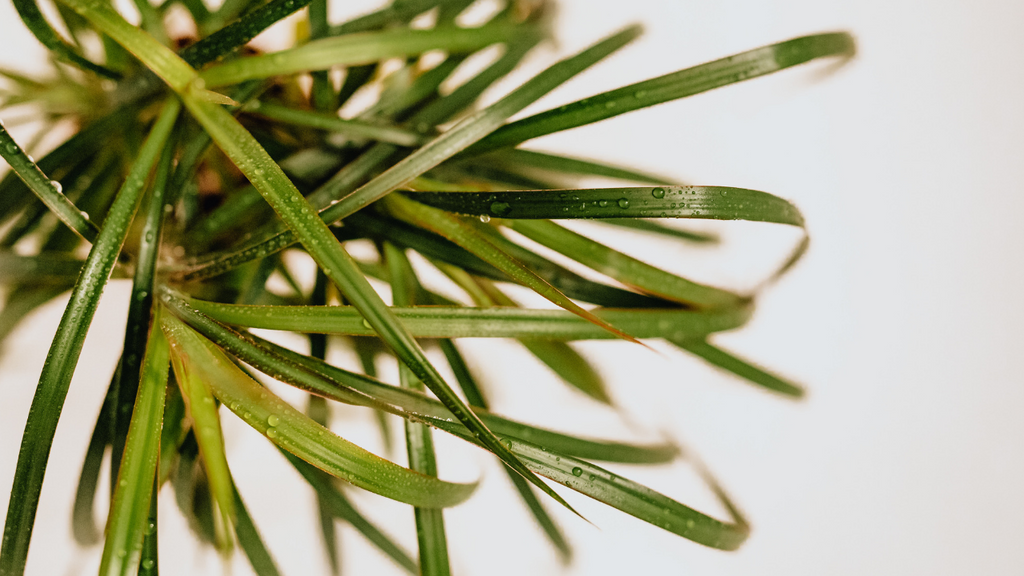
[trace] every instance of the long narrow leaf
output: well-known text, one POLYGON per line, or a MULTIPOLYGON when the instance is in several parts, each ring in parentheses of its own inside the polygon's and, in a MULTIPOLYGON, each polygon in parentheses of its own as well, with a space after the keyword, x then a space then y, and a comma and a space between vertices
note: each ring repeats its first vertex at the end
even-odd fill
POLYGON ((519 120, 501 128, 466 152, 470 154, 511 146, 544 135, 592 123, 634 110, 693 95, 713 89, 768 74, 822 57, 851 55, 854 50, 854 39, 848 33, 838 32, 801 37, 741 53, 701 65, 606 92, 519 120))
POLYGON ((115 71, 95 63, 78 54, 73 47, 61 38, 45 19, 35 0, 13 0, 13 4, 19 15, 26 26, 41 43, 62 59, 75 65, 84 70, 90 71, 110 79, 118 79, 122 76, 115 71))
POLYGON ((677 339, 673 338, 668 340, 678 347, 691 353, 703 359, 713 365, 728 371, 754 384, 789 397, 800 398, 805 394, 805 390, 801 387, 784 379, 703 340, 697 339, 677 339))
POLYGON ((299 47, 270 54, 242 58, 207 69, 201 76, 207 86, 213 87, 293 73, 327 69, 333 66, 350 66, 371 63, 388 58, 414 55, 433 50, 443 50, 449 52, 471 52, 491 44, 509 41, 526 32, 522 25, 495 24, 477 28, 448 27, 429 30, 401 29, 378 32, 359 33, 316 40, 299 47))
POLYGON ((568 256, 579 262, 623 283, 664 298, 701 307, 735 307, 744 305, 743 298, 725 290, 698 283, 665 271, 617 251, 582 235, 545 220, 508 221, 510 228, 541 244, 568 256))
POLYGON ((553 303, 615 334, 624 339, 636 342, 635 338, 607 323, 571 300, 522 263, 503 251, 458 218, 444 212, 409 200, 400 195, 392 195, 385 200, 388 211, 398 218, 418 226, 432 230, 477 256, 553 303))
POLYGON ((306 6, 311 0, 273 0, 252 11, 225 27, 184 49, 179 55, 182 59, 194 68, 199 68, 206 64, 230 53, 237 48, 247 43, 268 27, 306 6))
POLYGON ((252 567, 257 576, 280 576, 280 571, 265 544, 242 499, 237 487, 233 487, 233 506, 236 513, 235 533, 241 548, 249 560, 252 567))
MULTIPOLYGON (((555 340, 609 339, 616 336, 572 313, 559 310, 533 309, 502 307, 486 308, 414 307, 392 309, 404 325, 418 338, 452 338, 475 337, 510 338, 543 338, 555 340)), ((311 307, 305 306, 243 306, 190 299, 190 304, 199 311, 221 322, 253 328, 363 336, 374 336, 373 330, 365 326, 358 311, 350 306, 311 307)), ((751 308, 701 311, 685 309, 654 309, 632 310, 598 309, 593 312, 604 321, 640 338, 694 337, 737 328, 749 319, 751 308)))
POLYGON ((90 252, 58 328, 42 371, 27 421, 13 483, 0 554, 0 573, 15 576, 23 573, 45 468, 57 423, 84 340, 101 294, 125 239, 129 225, 141 199, 146 177, 155 163, 170 133, 179 111, 178 101, 172 100, 166 104, 141 150, 125 184, 119 193, 90 252))
POLYGON ((13 139, 1 122, 0 125, 0 155, 11 166, 14 171, 48 208, 63 222, 87 242, 94 242, 99 230, 95 224, 63 194, 60 183, 47 177, 13 139))
POLYGON ((425 507, 443 507, 455 505, 465 500, 475 488, 475 484, 457 484, 438 480, 408 470, 380 458, 340 438, 317 424, 267 391, 237 368, 222 352, 181 322, 169 316, 164 316, 163 325, 171 345, 173 355, 189 362, 218 398, 248 424, 279 446, 323 470, 362 488, 402 502, 425 507))
POLYGON ((146 349, 153 307, 154 279, 164 213, 164 198, 174 153, 174 140, 170 139, 164 149, 155 173, 149 203, 146 210, 142 233, 140 237, 127 318, 119 380, 117 386, 117 399, 113 417, 111 477, 116 477, 131 417, 131 408, 137 395, 142 357, 146 349))
MULTIPOLYGON (((420 571, 423 576, 446 576, 450 574, 447 540, 442 512, 438 510, 416 508, 414 512, 419 548, 419 559, 420 571)), ((413 303, 417 285, 411 266, 403 251, 389 243, 384 243, 384 254, 391 277, 393 304, 407 306, 413 303)), ((437 476, 437 467, 430 428, 421 423, 406 421, 405 426, 407 451, 410 468, 430 476, 437 476)), ((413 390, 424 391, 424 386, 406 366, 399 366, 401 387, 413 390)))
POLYGON ((283 452, 287 459, 314 489, 333 515, 346 521, 382 552, 410 574, 418 574, 418 565, 414 559, 379 528, 357 511, 339 489, 330 481, 330 477, 308 463, 287 452, 283 452))
MULTIPOLYGON (((175 335, 171 343, 174 352, 171 357, 177 384, 181 392, 198 446, 205 473, 209 482, 214 504, 219 514, 215 523, 218 546, 226 550, 229 546, 228 531, 233 529, 235 520, 233 484, 226 457, 222 430, 217 404, 208 381, 209 376, 201 365, 202 359, 182 347, 181 338, 175 335)), ((171 324, 173 320, 166 320, 164 324, 171 324)))
POLYGON ((127 576, 137 573, 141 560, 143 542, 149 522, 151 497, 155 496, 153 488, 156 475, 169 361, 169 348, 158 323, 154 322, 149 334, 149 344, 146 349, 137 397, 111 508, 99 573, 104 576, 112 575, 127 576))
MULTIPOLYGON (((529 510, 548 538, 557 549, 563 561, 569 561, 572 556, 572 549, 561 530, 545 509, 530 485, 521 476, 506 468, 504 469, 529 510)), ((472 406, 487 409, 488 405, 481 390, 458 349, 450 339, 441 339, 439 344, 463 391, 472 406)))

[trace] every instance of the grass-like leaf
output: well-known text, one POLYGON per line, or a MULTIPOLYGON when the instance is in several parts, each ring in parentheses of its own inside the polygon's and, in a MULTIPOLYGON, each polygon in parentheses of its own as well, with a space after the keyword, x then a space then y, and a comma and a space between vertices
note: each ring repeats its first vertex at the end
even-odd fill
POLYGON ((206 476, 209 482, 214 505, 217 510, 214 523, 218 546, 225 550, 230 548, 229 531, 233 529, 235 520, 233 483, 225 454, 223 436, 217 403, 211 390, 210 375, 202 364, 205 359, 195 350, 190 349, 183 341, 185 337, 173 330, 173 319, 161 320, 170 338, 173 351, 171 358, 177 383, 190 418, 206 476))
POLYGON ((491 44, 508 41, 524 33, 524 27, 519 25, 495 24, 477 28, 450 27, 427 30, 400 29, 391 31, 358 33, 316 40, 299 47, 270 54, 241 58, 209 68, 200 75, 207 86, 212 87, 234 84, 250 80, 314 70, 324 70, 334 66, 348 66, 371 63, 389 58, 414 55, 433 50, 443 50, 449 52, 471 52, 491 44))
MULTIPOLYGON (((613 339, 616 335, 567 311, 502 307, 482 308, 429 307, 393 308, 396 315, 416 338, 539 338, 559 340, 613 339)), ((197 310, 221 322, 253 328, 361 336, 374 336, 373 329, 365 326, 358 311, 350 306, 315 307, 299 306, 244 306, 189 300, 197 310)), ((593 313, 606 322, 639 338, 681 337, 687 339, 736 328, 744 324, 752 313, 749 307, 716 310, 662 309, 627 310, 597 309, 593 313)))
POLYGON ((750 382, 786 396, 801 398, 805 393, 803 388, 759 367, 701 339, 681 339, 671 338, 671 342, 680 348, 701 358, 713 365, 730 372, 750 382))
POLYGON ((141 380, 125 447, 106 531, 106 538, 99 571, 101 575, 133 575, 137 573, 141 562, 142 548, 150 517, 150 501, 154 494, 153 488, 157 467, 169 362, 169 349, 159 324, 154 322, 151 329, 142 369, 141 380))
MULTIPOLYGON (((506 473, 529 510, 548 538, 558 551, 562 559, 567 562, 572 556, 572 549, 561 530, 545 509, 530 485, 519 475, 505 467, 506 473)), ((444 354, 471 406, 487 409, 488 405, 483 393, 454 342, 448 339, 442 339, 439 343, 444 354)))
POLYGON ((389 212, 400 219, 431 230, 467 250, 553 303, 627 340, 636 341, 634 337, 605 322, 591 312, 578 305, 539 276, 526 265, 512 257, 464 222, 449 214, 409 200, 400 195, 394 195, 386 199, 386 206, 389 212))
POLYGON ((199 379, 227 406, 248 424, 279 446, 321 469, 362 488, 402 502, 425 507, 443 507, 455 505, 465 500, 475 488, 475 484, 459 484, 442 481, 410 471, 373 455, 326 430, 266 390, 234 365, 222 352, 201 336, 173 317, 164 315, 163 326, 171 344, 173 356, 190 365, 199 379))
MULTIPOLYGON (((424 576, 446 576, 450 574, 447 540, 442 511, 416 507, 414 511, 419 548, 419 559, 420 573, 424 576)), ((390 274, 393 304, 407 306, 413 304, 417 285, 410 263, 402 250, 389 243, 384 244, 384 255, 390 274)), ((430 428, 421 423, 406 421, 405 426, 407 452, 410 468, 427 475, 437 476, 437 467, 430 428)), ((405 365, 399 367, 401 387, 413 390, 424 391, 424 386, 405 365)))
POLYGON ((176 100, 172 100, 165 105, 104 222, 103 227, 94 243, 59 324, 38 384, 24 433, 9 504, 0 556, 0 572, 7 574, 23 574, 45 468, 57 423, 72 376, 100 296, 124 242, 128 227, 141 199, 146 177, 155 163, 172 129, 180 108, 176 100))
POLYGON ((410 574, 418 574, 418 566, 416 561, 377 526, 365 518, 330 480, 329 476, 306 462, 288 453, 283 454, 317 493, 333 515, 347 522, 382 552, 410 574))
POLYGON ((424 136, 417 132, 392 126, 356 120, 340 119, 336 114, 299 110, 267 102, 255 102, 251 105, 246 107, 245 111, 274 120, 291 124, 335 132, 352 137, 364 138, 391 143, 401 146, 412 146, 422 143, 424 136))
POLYGON ((88 60, 77 52, 74 48, 61 38, 44 17, 35 0, 13 0, 13 4, 19 15, 26 26, 41 43, 49 49, 58 57, 80 68, 111 79, 118 79, 122 76, 117 72, 88 60))
POLYGON ((501 128, 466 152, 467 155, 505 147, 511 147, 530 139, 595 122, 638 109, 693 95, 720 87, 768 74, 822 57, 852 55, 855 46, 853 38, 848 33, 838 32, 801 37, 759 48, 593 96, 519 120, 501 128))
POLYGON ((4 126, 0 122, 0 154, 37 197, 63 222, 87 242, 93 242, 98 234, 98 227, 62 193, 62 187, 60 183, 47 177, 14 140, 4 126))
POLYGON ((617 251, 577 233, 546 220, 517 220, 507 222, 510 228, 543 245, 549 247, 623 283, 660 297, 701 307, 735 307, 744 305, 742 298, 725 290, 701 284, 667 272, 617 251))

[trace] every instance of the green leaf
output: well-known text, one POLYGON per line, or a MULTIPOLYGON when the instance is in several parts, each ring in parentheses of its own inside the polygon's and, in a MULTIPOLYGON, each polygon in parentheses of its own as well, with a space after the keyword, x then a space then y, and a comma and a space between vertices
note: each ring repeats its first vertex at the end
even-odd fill
POLYGON ((631 111, 682 98, 745 80, 765 75, 819 58, 831 56, 850 56, 856 48, 851 34, 840 32, 801 37, 759 48, 593 96, 513 122, 496 131, 466 152, 467 155, 512 146, 537 137, 592 123, 631 111))
POLYGON ((162 323, 172 347, 172 355, 187 360, 195 372, 220 400, 248 424, 279 446, 323 470, 355 485, 386 497, 417 506, 442 507, 457 505, 469 497, 476 485, 445 482, 410 471, 378 457, 346 441, 320 426, 260 386, 234 365, 223 353, 204 338, 173 317, 165 315, 162 323))
MULTIPOLYGON (((419 559, 420 571, 423 576, 446 576, 451 574, 443 516, 440 510, 416 508, 414 512, 419 548, 419 559)), ((408 306, 414 302, 414 296, 418 284, 411 266, 403 251, 388 243, 384 243, 384 257, 390 272, 393 304, 408 306)), ((420 423, 405 421, 405 427, 407 451, 410 468, 430 476, 437 476, 437 467, 430 428, 420 423)), ((399 365, 401 387, 424 392, 424 386, 406 366, 399 365)))
POLYGON ((197 68, 228 54, 250 41, 267 28, 309 4, 311 0, 272 0, 241 17, 225 27, 182 50, 178 55, 192 67, 197 68))
POLYGON ((393 195, 384 200, 387 210, 397 218, 439 234, 482 259, 551 302, 627 340, 636 342, 635 338, 605 322, 591 312, 581 307, 552 286, 527 266, 503 251, 463 221, 442 211, 411 201, 400 195, 393 195))
POLYGON ((57 423, 84 340, 100 296, 126 237, 129 225, 141 199, 146 177, 155 163, 170 133, 178 114, 179 106, 175 99, 166 104, 142 147, 125 183, 105 218, 104 224, 91 250, 62 317, 42 371, 27 421, 13 483, 0 554, 0 574, 18 575, 23 573, 45 468, 57 423))
POLYGON ((709 232, 698 232, 668 227, 651 220, 626 218, 608 218, 597 221, 603 224, 632 229, 675 238, 695 243, 717 244, 720 240, 719 235, 709 232))
POLYGON ((330 477, 311 465, 286 452, 282 451, 284 455, 316 492, 318 496, 333 515, 347 522, 382 552, 409 573, 415 575, 419 572, 417 563, 411 556, 375 525, 358 512, 340 490, 331 482, 330 477))
POLYGON ((58 181, 49 179, 13 139, 0 122, 0 154, 13 170, 48 208, 65 224, 88 242, 94 242, 99 230, 95 224, 63 194, 61 185, 58 181))
POLYGON ((87 448, 80 475, 72 511, 72 533, 77 543, 86 547, 98 542, 102 534, 97 528, 94 513, 94 502, 97 491, 104 455, 109 444, 111 428, 111 413, 114 403, 117 374, 116 369, 102 405, 87 448))
MULTIPOLYGON (((568 562, 572 556, 572 549, 561 530, 547 512, 529 484, 519 475, 504 466, 504 469, 529 510, 548 538, 556 548, 564 562, 568 562)), ((448 362, 471 406, 487 409, 487 404, 482 391, 476 382, 460 352, 452 341, 448 339, 441 339, 439 344, 448 362)))
POLYGON ((154 576, 159 573, 158 560, 159 553, 158 536, 158 496, 161 483, 158 477, 153 482, 150 499, 150 508, 146 525, 144 537, 140 553, 139 576, 154 576))
MULTIPOLYGON (((456 422, 443 404, 420 393, 387 385, 365 375, 344 370, 286 349, 250 334, 242 336, 213 321, 165 291, 161 300, 184 321, 234 356, 261 371, 301 389, 336 401, 382 409, 406 418, 414 418, 432 425, 456 422)), ((516 422, 477 409, 478 416, 501 434, 524 438, 550 449, 569 453, 579 457, 613 462, 636 463, 659 463, 671 461, 678 453, 677 447, 666 443, 642 445, 584 439, 516 422)), ((586 322, 573 316, 575 322, 586 322)))
POLYGON ((126 21, 110 4, 91 0, 58 0, 63 4, 69 7, 134 55, 153 72, 177 92, 182 92, 191 88, 198 93, 202 93, 202 86, 193 86, 193 82, 197 77, 196 72, 184 61, 168 48, 152 37, 126 21))
POLYGON ((390 58, 414 55, 433 50, 441 50, 449 52, 471 52, 491 44, 506 42, 526 32, 527 28, 520 25, 494 24, 476 28, 443 27, 430 30, 404 29, 358 33, 315 40, 298 47, 269 54, 241 58, 209 68, 202 73, 201 77, 209 87, 223 86, 250 80, 317 70, 324 70, 334 66, 350 66, 371 63, 390 58))
POLYGON ((680 185, 672 177, 647 173, 625 167, 602 162, 537 151, 517 149, 505 149, 496 151, 480 158, 478 162, 496 162, 500 165, 509 165, 519 168, 526 167, 552 173, 602 177, 644 183, 663 185, 680 185))
POLYGON ((113 414, 111 476, 116 478, 128 430, 132 407, 137 395, 141 369, 141 361, 147 346, 153 302, 155 268, 159 249, 164 211, 164 199, 170 170, 175 151, 175 143, 172 137, 165 146, 155 172, 152 189, 139 242, 131 293, 129 301, 119 380, 117 387, 117 398, 113 414))
POLYGON ((417 132, 397 127, 364 121, 343 119, 332 113, 328 113, 299 110, 267 102, 255 102, 245 108, 245 111, 274 120, 294 125, 326 130, 352 137, 364 138, 391 143, 401 146, 414 146, 423 142, 424 136, 417 132))
POLYGON ((110 79, 120 79, 121 75, 115 71, 100 65, 96 64, 77 53, 74 48, 61 38, 45 19, 35 0, 11 0, 14 6, 25 25, 39 41, 61 59, 70 63, 80 68, 110 79))
MULTIPOLYGON (((676 501, 651 489, 580 459, 544 449, 527 441, 506 437, 503 441, 508 442, 514 452, 536 472, 557 482, 646 522, 703 545, 723 550, 735 550, 749 537, 750 527, 721 489, 709 477, 705 478, 731 516, 730 522, 723 522, 676 501)), ((468 441, 469 436, 461 435, 468 441)))
MULTIPOLYGON (((393 312, 416 338, 541 338, 558 340, 611 339, 617 336, 571 313, 560 310, 513 308, 508 307, 478 308, 432 307, 392 308, 393 312)), ((372 328, 366 327, 359 312, 352 306, 311 307, 305 306, 244 306, 197 300, 188 300, 195 309, 221 322, 252 328, 362 336, 374 336, 372 328)), ((688 339, 739 327, 747 321, 752 311, 750 307, 717 310, 663 309, 618 310, 612 309, 597 309, 593 312, 604 321, 640 338, 654 338, 679 337, 688 339)))
POLYGON ((784 224, 800 227, 804 225, 803 217, 795 206, 789 202, 768 193, 740 188, 708 186, 652 187, 558 190, 541 190, 510 192, 430 192, 408 193, 412 199, 440 209, 469 216, 483 216, 512 219, 635 218, 686 218, 764 222, 784 224))
POLYGON ((279 214, 324 272, 353 304, 403 363, 438 396, 449 410, 480 437, 485 446, 560 502, 565 502, 543 482, 525 470, 486 427, 465 405, 428 361, 422 350, 373 289, 344 248, 337 242, 317 213, 256 141, 228 112, 212 104, 186 95, 183 99, 186 106, 219 146, 279 214))
POLYGON ((510 228, 539 243, 625 284, 664 298, 701 307, 725 308, 742 306, 746 303, 742 297, 721 289, 697 283, 668 272, 626 255, 577 233, 545 220, 510 220, 506 223, 510 228))
MULTIPOLYGON (((620 48, 638 36, 641 28, 634 26, 617 33, 574 56, 559 61, 494 104, 466 118, 451 129, 390 168, 372 181, 341 198, 337 195, 349 190, 352 182, 357 181, 391 157, 396 149, 384 144, 376 145, 309 197, 314 206, 327 206, 320 215, 323 220, 332 223, 352 214, 434 167, 492 131, 508 118, 571 78, 620 48)), ((184 271, 184 279, 196 279, 222 273, 242 263, 281 250, 301 238, 292 230, 258 240, 230 254, 217 256, 184 271)), ((479 75, 466 91, 452 93, 475 97, 511 64, 503 59, 479 75)), ((412 122, 429 124, 428 120, 440 121, 453 113, 445 100, 436 101, 437 106, 429 107, 415 117, 412 122)))
POLYGON ((710 364, 730 372, 754 384, 789 397, 800 398, 804 396, 805 390, 801 387, 788 381, 701 339, 684 339, 670 338, 669 341, 678 347, 691 353, 703 359, 710 364))
POLYGON ((245 505, 237 488, 233 486, 233 503, 236 514, 235 533, 241 548, 249 560, 254 572, 259 576, 280 576, 280 571, 266 546, 245 505))
MULTIPOLYGON (((201 364, 205 358, 184 346, 179 335, 169 328, 164 330, 168 334, 173 352, 171 358, 177 383, 186 406, 188 416, 191 422, 214 502, 219 514, 215 518, 215 532, 219 549, 226 550, 230 548, 228 532, 234 527, 235 519, 233 484, 225 453, 223 437, 217 403, 211 390, 212 386, 208 381, 210 376, 201 364)), ((164 326, 173 325, 173 319, 162 320, 164 326)))
POLYGON ((143 542, 149 524, 150 506, 157 466, 169 361, 169 350, 158 323, 154 322, 149 335, 137 398, 130 425, 107 527, 99 574, 128 576, 137 573, 141 560, 143 542))
MULTIPOLYGON (((474 275, 495 280, 512 282, 512 278, 483 260, 442 237, 392 218, 387 218, 366 209, 345 219, 343 228, 335 229, 336 236, 349 231, 381 241, 385 240, 412 248, 429 259, 449 263, 474 275)), ((576 274, 508 240, 499 234, 490 234, 488 240, 524 264, 568 297, 604 306, 630 308, 653 308, 671 305, 669 302, 591 281, 576 274)), ((489 227, 479 226, 477 230, 485 233, 489 227)))

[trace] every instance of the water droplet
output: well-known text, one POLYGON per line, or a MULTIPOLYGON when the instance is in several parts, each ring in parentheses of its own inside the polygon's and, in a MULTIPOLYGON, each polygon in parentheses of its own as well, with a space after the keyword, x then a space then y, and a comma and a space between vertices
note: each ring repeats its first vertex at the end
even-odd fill
POLYGON ((598 203, 599 206, 603 208, 608 206, 609 204, 610 203, 606 200, 600 200, 598 203))
POLYGON ((643 90, 639 90, 634 93, 634 98, 641 99, 646 96, 647 92, 647 91, 643 90))
POLYGON ((362 322, 362 324, 365 328, 373 330, 372 329, 372 327, 369 322, 365 319, 363 319, 362 322))
POLYGON ((155 236, 153 231, 147 231, 145 235, 145 240, 147 243, 151 243, 155 240, 155 236))
POLYGON ((278 425, 280 421, 279 417, 275 415, 271 415, 267 418, 267 422, 269 426, 273 427, 278 425))
POLYGON ((61 193, 64 191, 60 182, 53 179, 50 183, 55 189, 57 193, 61 193))
POLYGON ((156 524, 153 522, 149 522, 147 526, 146 533, 149 534, 153 534, 156 530, 156 524))
POLYGON ((592 474, 589 475, 589 479, 590 481, 594 481, 597 479, 596 475, 592 474))
POLYGON ((479 220, 483 223, 489 223, 491 219, 492 218, 488 215, 484 214, 479 216, 479 220))
POLYGON ((583 472, 581 468, 579 467, 574 467, 572 470, 572 474, 577 477, 581 476, 583 472))
POLYGON ((148 296, 148 292, 146 291, 139 291, 136 296, 136 300, 140 302, 144 301, 148 296))
POLYGON ((205 80, 200 77, 198 77, 193 80, 193 84, 194 88, 198 90, 202 90, 205 89, 206 83, 205 85, 205 80))
POLYGON ((496 215, 501 216, 508 213, 512 207, 508 203, 504 202, 493 202, 490 206, 491 212, 496 215))
POLYGON ((629 208, 630 204, 628 200, 625 198, 620 198, 617 203, 620 208, 625 209, 629 208))
POLYGON ((239 403, 235 402, 232 402, 229 407, 233 411, 234 411, 238 410, 239 406, 239 403))
POLYGON ((617 102, 613 100, 605 103, 605 108, 608 109, 612 109, 616 107, 617 106, 617 102))
POLYGON ((273 439, 277 437, 278 433, 278 431, 274 428, 269 428, 266 433, 267 437, 273 439))
POLYGON ((126 550, 122 549, 117 551, 116 556, 119 558, 125 558, 126 556, 126 550))
POLYGON ((119 482, 119 486, 123 487, 127 486, 128 483, 127 479, 121 479, 119 482))
POLYGON ((659 187, 660 188, 654 188, 652 191, 652 196, 659 199, 664 198, 665 194, 665 190, 664 189, 659 187))
POLYGON ((17 154, 19 151, 19 147, 14 142, 7 144, 7 149, 8 153, 13 154, 17 154))
POLYGON ((145 559, 141 564, 142 568, 147 571, 152 569, 153 568, 155 564, 153 560, 151 559, 145 559))
POLYGON ((722 196, 726 196, 727 194, 727 190, 723 190, 725 189, 721 190, 721 194, 722 196))

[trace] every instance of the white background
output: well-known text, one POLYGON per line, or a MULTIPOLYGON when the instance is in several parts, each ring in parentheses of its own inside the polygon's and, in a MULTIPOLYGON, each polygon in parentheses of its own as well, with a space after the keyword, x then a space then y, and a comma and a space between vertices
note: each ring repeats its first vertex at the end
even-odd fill
MULTIPOLYGON (((573 152, 667 173, 692 182, 763 189, 794 200, 808 219, 813 247, 799 267, 761 298, 758 314, 748 328, 717 341, 809 386, 809 398, 797 404, 760 392, 665 347, 660 355, 622 345, 596 344, 582 348, 599 360, 630 426, 563 391, 516 350, 475 356, 501 411, 547 425, 605 435, 668 432, 700 454, 752 520, 754 535, 736 554, 711 551, 570 493, 568 497, 598 528, 556 511, 578 552, 570 574, 1019 574, 1024 572, 1024 494, 1022 339, 1022 189, 1024 141, 1024 42, 1018 30, 1022 10, 1010 2, 817 1, 715 2, 562 0, 559 52, 568 54, 632 21, 646 24, 646 37, 530 109, 539 110, 610 88, 797 35, 825 30, 850 29, 860 41, 858 58, 845 67, 809 66, 536 141, 535 148, 573 152)), ((119 344, 126 286, 116 282, 99 311, 59 427, 30 559, 32 575, 94 572, 98 553, 78 550, 69 538, 69 509, 81 458, 119 344)), ((461 478, 484 474, 481 495, 447 514, 457 574, 557 573, 563 570, 489 459, 467 448, 452 448, 474 465, 466 470, 442 463, 442 473, 461 478)), ((309 495, 260 439, 232 426, 228 439, 233 469, 282 568, 289 574, 325 574, 309 495)), ((10 487, 21 432, 34 385, 61 308, 45 309, 8 343, 1 361, 0 495, 10 487)), ((689 257, 709 278, 742 285, 786 246, 776 230, 731 225, 721 270, 708 271, 715 258, 660 249, 650 257, 687 271, 689 257)), ((168 489, 162 496, 162 562, 166 574, 218 572, 217 559, 170 534, 184 531, 168 489)), ((711 512, 718 511, 683 463, 650 471, 621 467, 627 475, 711 512)), ((38 51, 6 3, 0 6, 0 56, 6 64, 30 70, 38 51)), ((392 568, 374 552, 360 554, 361 537, 341 529, 347 573, 384 573, 392 568)), ((355 412, 336 411, 347 436, 372 447, 377 440, 367 418, 355 412)), ((412 550, 411 521, 404 507, 386 506, 375 514, 412 550)), ((364 509, 381 499, 358 496, 364 509)), ((234 574, 245 574, 248 567, 239 559, 234 574)))

